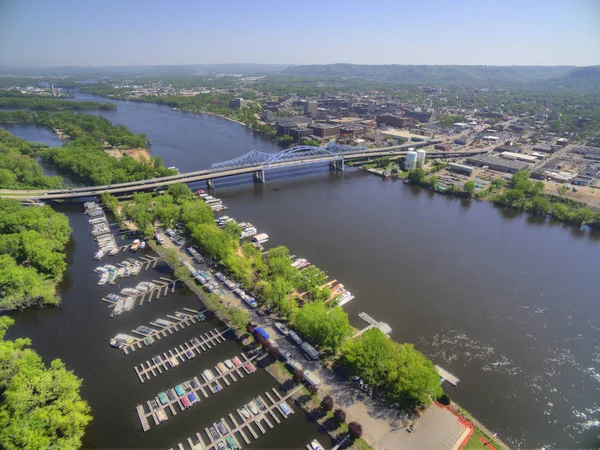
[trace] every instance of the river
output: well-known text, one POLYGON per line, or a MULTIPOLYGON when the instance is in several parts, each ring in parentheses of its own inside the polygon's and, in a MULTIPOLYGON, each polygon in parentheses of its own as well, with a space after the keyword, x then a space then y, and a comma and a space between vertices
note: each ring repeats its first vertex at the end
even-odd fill
MULTIPOLYGON (((454 198, 350 170, 340 175, 321 167, 293 177, 268 172, 266 185, 252 184, 248 178, 216 182, 216 194, 232 207, 227 213, 241 221, 249 221, 271 236, 271 245, 284 244, 342 282, 357 297, 345 307, 356 327, 362 325, 356 314, 363 311, 390 324, 394 340, 414 343, 419 350, 461 379, 459 387, 446 390, 460 404, 512 446, 534 448, 596 448, 600 423, 600 310, 598 303, 600 235, 480 202, 454 198)), ((171 373, 159 377, 162 381, 138 384, 132 369, 138 355, 121 357, 105 345, 109 337, 194 300, 181 293, 116 319, 108 319, 92 274, 88 230, 80 208, 72 207, 70 216, 75 232, 69 275, 60 289, 66 301, 60 310, 29 311, 15 316, 18 322, 9 336, 30 335, 44 358, 60 357, 85 380, 83 396, 91 402, 96 418, 86 437, 86 445, 105 446, 117 445, 110 434, 125 433, 118 446, 141 445, 154 435, 160 444, 172 445, 186 436, 185 420, 180 416, 142 436, 137 430, 132 407, 158 389, 171 385, 171 373)), ((171 111, 168 107, 142 103, 117 101, 118 110, 102 113, 112 121, 146 134, 152 142, 151 154, 162 156, 167 166, 177 166, 181 171, 200 170, 214 162, 235 157, 253 149, 275 153, 279 147, 237 124, 211 116, 171 111)), ((260 375, 248 382, 257 391, 273 382, 260 375)), ((168 348, 183 341, 185 331, 163 343, 168 348)), ((256 442, 266 447, 269 435, 256 442)), ((202 418, 203 406, 199 406, 196 418, 202 418)), ((232 342, 229 355, 238 350, 232 342)), ((99 100, 91 96, 77 96, 83 99, 99 100)), ((233 400, 224 409, 236 406, 233 400)))

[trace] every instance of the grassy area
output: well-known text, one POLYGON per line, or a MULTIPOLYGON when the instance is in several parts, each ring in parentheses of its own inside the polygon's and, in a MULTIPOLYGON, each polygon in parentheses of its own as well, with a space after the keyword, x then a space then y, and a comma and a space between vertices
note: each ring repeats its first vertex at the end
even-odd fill
MULTIPOLYGON (((481 441, 480 437, 487 440, 485 442, 490 442, 497 450, 504 449, 502 446, 492 439, 492 440, 477 428, 474 428, 473 432, 469 439, 467 443, 463 448, 463 450, 480 450, 483 448, 484 442, 481 441)), ((490 448, 487 445, 486 448, 490 448)))

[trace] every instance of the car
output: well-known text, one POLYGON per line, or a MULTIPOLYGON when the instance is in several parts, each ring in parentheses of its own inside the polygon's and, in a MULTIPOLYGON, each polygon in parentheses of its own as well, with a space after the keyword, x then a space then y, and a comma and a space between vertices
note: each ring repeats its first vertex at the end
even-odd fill
POLYGON ((286 350, 280 350, 280 358, 284 361, 291 359, 292 355, 290 351, 286 350))
POLYGON ((280 333, 284 335, 288 335, 289 331, 287 327, 283 324, 279 322, 275 322, 274 325, 274 326, 280 333))
POLYGON ((264 316, 266 315, 264 311, 261 309, 257 309, 257 314, 260 316, 264 316))

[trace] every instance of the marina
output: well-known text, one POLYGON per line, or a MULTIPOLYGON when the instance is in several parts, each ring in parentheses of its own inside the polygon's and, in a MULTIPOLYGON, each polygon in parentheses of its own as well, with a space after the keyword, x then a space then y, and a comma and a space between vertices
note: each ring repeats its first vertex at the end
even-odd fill
POLYGON ((138 405, 137 410, 142 427, 146 431, 144 424, 151 416, 156 426, 168 419, 167 410, 174 416, 195 404, 200 402, 202 398, 209 398, 209 393, 216 394, 223 391, 222 381, 227 387, 248 375, 256 372, 256 368, 251 362, 260 355, 248 358, 242 353, 240 358, 236 357, 219 364, 212 369, 206 369, 201 374, 164 391, 160 392, 152 399, 147 401, 148 412, 146 412, 143 405, 138 405))
POLYGON ((155 279, 150 282, 144 282, 140 283, 134 288, 123 288, 120 293, 128 299, 131 298, 132 300, 131 309, 122 308, 120 301, 124 298, 116 294, 109 294, 102 298, 102 301, 109 303, 109 308, 115 308, 112 315, 118 315, 124 310, 128 311, 133 308, 137 303, 139 306, 143 305, 146 300, 149 304, 151 302, 155 293, 157 299, 168 294, 170 289, 172 294, 174 292, 177 282, 178 281, 162 277, 158 280, 155 279), (117 310, 118 307, 122 310, 117 310))
POLYGON ((192 359, 199 354, 212 348, 217 345, 226 341, 223 335, 230 329, 219 331, 214 329, 200 336, 194 338, 168 351, 156 356, 145 362, 140 364, 134 368, 141 383, 151 379, 151 377, 157 376, 170 369, 175 368, 180 364, 192 359))
MULTIPOLYGON (((230 443, 230 439, 234 441, 238 449, 242 448, 240 442, 244 441, 247 445, 251 444, 250 436, 256 440, 294 413, 293 409, 286 402, 302 387, 299 386, 282 396, 274 387, 270 392, 265 392, 264 396, 257 396, 248 403, 240 407, 233 413, 229 413, 227 418, 223 418, 217 423, 213 423, 212 427, 203 429, 206 436, 204 441, 202 435, 198 432, 186 441, 190 449, 194 450, 198 449, 215 450, 223 448, 230 443)), ((178 449, 186 448, 180 443, 178 449)))
POLYGON ((192 325, 206 320, 205 314, 208 310, 198 311, 188 308, 183 308, 184 312, 175 311, 173 315, 166 315, 171 320, 159 319, 149 323, 155 328, 144 327, 148 332, 140 331, 141 326, 131 332, 142 336, 142 337, 120 334, 111 339, 110 345, 123 351, 125 355, 140 349, 144 346, 148 346, 161 339, 169 336, 192 325))
POLYGON ((95 202, 86 202, 84 204, 85 212, 90 218, 88 222, 92 228, 91 234, 97 242, 98 250, 94 255, 94 259, 99 260, 103 258, 106 254, 114 255, 118 253, 119 249, 111 232, 106 216, 102 207, 95 202))

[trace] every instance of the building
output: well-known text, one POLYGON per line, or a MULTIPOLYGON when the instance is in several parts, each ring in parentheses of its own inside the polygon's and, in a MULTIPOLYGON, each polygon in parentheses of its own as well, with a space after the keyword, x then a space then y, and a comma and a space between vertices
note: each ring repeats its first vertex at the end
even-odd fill
POLYGON ((434 147, 435 150, 440 150, 446 152, 450 151, 450 145, 446 144, 436 144, 434 147))
POLYGON ((417 150, 417 166, 419 166, 423 167, 425 163, 426 153, 426 151, 422 149, 418 149, 420 150, 417 150))
POLYGON ((277 124, 276 129, 276 135, 279 136, 290 135, 290 131, 291 129, 296 127, 296 124, 292 123, 280 123, 282 124, 277 124))
POLYGON ((399 128, 405 128, 410 127, 416 125, 417 121, 415 118, 401 117, 394 115, 386 114, 376 116, 376 120, 378 125, 387 125, 399 128))
POLYGON ((461 173, 468 175, 472 175, 474 169, 473 167, 461 164, 454 163, 450 163, 449 166, 449 170, 454 172, 461 173))
POLYGON ((552 147, 551 146, 538 144, 533 147, 533 151, 545 153, 552 153, 553 151, 552 147))
POLYGON ((490 169, 508 173, 515 173, 518 171, 529 167, 528 164, 514 160, 503 159, 485 155, 478 155, 467 158, 466 162, 471 165, 481 167, 486 166, 490 169))
POLYGON ((500 153, 500 156, 505 159, 508 159, 522 161, 528 163, 533 163, 539 160, 536 156, 517 153, 505 151, 505 152, 500 153))
POLYGON ((231 99, 229 102, 229 108, 232 109, 236 109, 243 108, 247 107, 247 101, 242 98, 234 98, 236 99, 231 99))
POLYGON ((293 137, 296 141, 300 141, 301 139, 309 137, 312 133, 312 131, 310 128, 297 126, 299 127, 293 127, 288 130, 288 134, 293 137))
POLYGON ((312 115, 317 113, 317 103, 318 102, 309 100, 304 103, 304 113, 308 115, 312 115))
POLYGON ((404 164, 405 170, 411 170, 416 168, 417 166, 417 152, 414 151, 414 148, 412 148, 407 152, 405 162, 404 164))
POLYGON ((265 109, 264 112, 265 120, 269 122, 272 122, 275 118, 274 112, 268 109, 265 109))
POLYGON ((315 124, 309 126, 315 136, 322 137, 322 138, 329 137, 335 137, 339 136, 341 129, 340 125, 322 124, 315 124))
POLYGON ((518 153, 520 149, 521 148, 511 145, 500 145, 502 146, 495 147, 494 150, 496 152, 511 152, 518 153))
POLYGON ((405 111, 404 116, 404 117, 408 118, 412 118, 416 120, 421 123, 428 123, 431 118, 432 114, 431 112, 408 111, 405 111))

